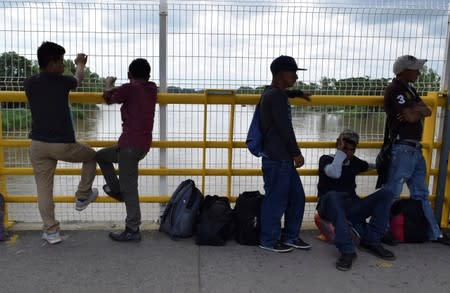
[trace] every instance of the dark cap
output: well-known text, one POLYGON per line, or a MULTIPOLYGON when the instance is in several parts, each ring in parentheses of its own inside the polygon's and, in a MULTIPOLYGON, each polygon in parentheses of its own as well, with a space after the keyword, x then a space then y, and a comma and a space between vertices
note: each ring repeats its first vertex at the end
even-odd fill
POLYGON ((270 69, 273 75, 274 74, 283 71, 293 71, 302 70, 306 70, 308 69, 298 68, 298 67, 296 62, 293 57, 282 55, 273 60, 270 66, 270 69))
POLYGON ((353 142, 357 145, 359 142, 359 134, 353 130, 351 129, 346 129, 340 133, 339 137, 341 137, 345 139, 343 140, 348 140, 353 142))

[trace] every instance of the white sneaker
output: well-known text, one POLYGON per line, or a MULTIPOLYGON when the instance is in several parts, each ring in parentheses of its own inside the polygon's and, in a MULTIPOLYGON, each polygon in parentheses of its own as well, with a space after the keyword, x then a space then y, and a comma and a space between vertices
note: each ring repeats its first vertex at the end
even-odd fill
POLYGON ((75 208, 77 211, 81 211, 87 208, 87 207, 91 202, 95 201, 99 193, 97 188, 92 188, 88 195, 87 199, 82 201, 77 199, 76 201, 75 208))
POLYGON ((47 241, 50 244, 56 244, 62 242, 62 237, 61 239, 60 235, 58 231, 54 232, 43 232, 42 237, 42 239, 47 241))

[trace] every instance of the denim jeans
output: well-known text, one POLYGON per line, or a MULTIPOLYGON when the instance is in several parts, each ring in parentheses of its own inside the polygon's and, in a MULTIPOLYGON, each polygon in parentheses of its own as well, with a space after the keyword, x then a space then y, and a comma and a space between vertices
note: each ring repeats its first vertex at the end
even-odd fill
POLYGON ((436 220, 430 203, 428 199, 429 194, 428 187, 425 180, 426 176, 426 168, 424 159, 421 150, 408 145, 394 144, 392 150, 392 159, 388 174, 388 180, 383 187, 393 193, 393 201, 399 198, 403 188, 405 181, 410 192, 410 198, 422 201, 422 203, 424 214, 430 225, 429 240, 436 240, 441 234, 439 226, 436 220))
POLYGON ((279 241, 290 241, 298 238, 303 218, 305 203, 305 195, 301 181, 291 160, 287 160, 279 161, 262 158, 262 166, 265 194, 262 204, 261 211, 261 227, 260 244, 264 246, 271 247, 279 241), (284 213, 284 228, 281 232, 281 219, 284 213))
POLYGON ((379 244, 381 238, 387 231, 389 216, 389 210, 393 194, 388 191, 381 189, 364 198, 351 197, 348 193, 342 192, 330 191, 320 198, 317 210, 322 219, 332 222, 335 228, 335 244, 339 251, 343 253, 351 253, 355 252, 355 247, 351 235, 349 222, 355 227, 357 227, 361 237, 361 241, 368 244, 379 244), (370 217, 370 221, 366 225, 366 219, 370 217))
POLYGON ((109 186, 112 192, 122 194, 125 203, 127 216, 126 219, 126 226, 135 232, 138 229, 141 223, 141 216, 138 191, 138 164, 140 160, 144 158, 147 153, 143 151, 132 148, 120 148, 117 146, 113 146, 113 147, 101 149, 97 153, 96 159, 101 169, 107 185, 109 186), (119 167, 119 178, 116 176, 113 163, 118 163, 119 167))

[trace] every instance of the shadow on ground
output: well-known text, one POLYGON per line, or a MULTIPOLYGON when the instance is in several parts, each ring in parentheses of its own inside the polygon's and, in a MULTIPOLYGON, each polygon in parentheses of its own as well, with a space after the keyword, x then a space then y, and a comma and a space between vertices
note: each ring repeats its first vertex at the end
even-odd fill
POLYGON ((302 231, 302 237, 314 247, 309 251, 295 251, 284 255, 262 250, 256 247, 242 246, 231 240, 223 247, 197 246, 192 238, 175 241, 156 231, 144 231, 142 243, 117 243, 108 239, 106 231, 63 231, 64 243, 51 246, 40 240, 40 231, 16 231, 10 241, 0 244, 0 292, 84 292, 220 292, 372 292, 450 292, 450 248, 437 243, 403 244, 392 248, 398 259, 393 262, 381 260, 363 251, 358 251, 358 256, 351 271, 343 272, 336 270, 334 264, 338 254, 334 246, 315 239, 317 232, 313 230, 302 231))

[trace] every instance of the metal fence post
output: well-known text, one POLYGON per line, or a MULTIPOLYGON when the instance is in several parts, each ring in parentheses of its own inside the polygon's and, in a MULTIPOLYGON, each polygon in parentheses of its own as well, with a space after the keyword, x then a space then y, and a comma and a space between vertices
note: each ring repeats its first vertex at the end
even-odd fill
MULTIPOLYGON (((450 147, 450 99, 447 94, 445 108, 443 110, 444 120, 442 134, 442 143, 440 151, 439 166, 439 170, 437 182, 436 192, 435 215, 438 222, 442 226, 448 226, 449 219, 442 219, 444 203, 446 179, 447 175, 448 162, 450 147)), ((448 91, 449 87, 450 61, 450 13, 448 19, 446 46, 446 52, 443 75, 441 81, 441 91, 448 91)), ((449 8, 450 10, 450 3, 449 8)))
MULTIPOLYGON (((441 226, 448 226, 449 219, 442 219, 446 186, 447 173, 449 153, 450 151, 450 99, 448 95, 447 95, 445 108, 444 119, 443 133, 442 140, 442 144, 440 152, 440 157, 438 171, 439 169, 438 177, 436 195, 436 200, 435 213, 438 223, 441 223, 441 226)), ((447 215, 449 213, 444 213, 447 215)))
MULTIPOLYGON (((160 0, 159 27, 159 71, 160 79, 159 92, 163 93, 167 91, 167 23, 168 9, 167 0, 160 0)), ((160 141, 167 141, 167 105, 160 104, 160 141)), ((163 175, 159 177, 159 195, 168 195, 168 189, 167 176, 163 175)), ((160 147, 159 152, 160 168, 167 168, 167 149, 160 147)), ((160 210, 160 215, 164 210, 165 206, 166 205, 162 204, 160 210)))

